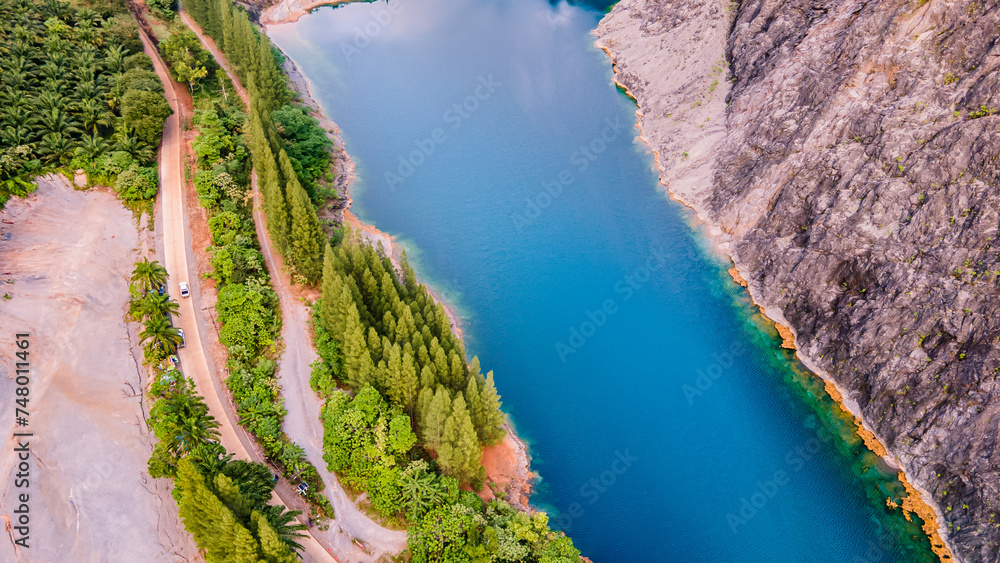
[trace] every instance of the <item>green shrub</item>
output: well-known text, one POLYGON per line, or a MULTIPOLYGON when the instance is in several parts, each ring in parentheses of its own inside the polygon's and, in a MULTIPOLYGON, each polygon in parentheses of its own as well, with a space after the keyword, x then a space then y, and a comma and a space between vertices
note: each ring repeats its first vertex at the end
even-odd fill
POLYGON ((158 188, 157 172, 154 168, 142 167, 134 163, 119 175, 115 183, 115 190, 124 201, 133 201, 151 199, 156 195, 158 188))
POLYGON ((95 166, 96 172, 101 176, 109 180, 113 180, 132 165, 134 161, 132 157, 128 152, 120 151, 116 151, 99 158, 95 166))
POLYGON ((162 93, 142 90, 128 90, 122 99, 121 106, 122 116, 126 124, 132 127, 140 138, 151 146, 159 145, 162 134, 163 124, 172 111, 162 93))

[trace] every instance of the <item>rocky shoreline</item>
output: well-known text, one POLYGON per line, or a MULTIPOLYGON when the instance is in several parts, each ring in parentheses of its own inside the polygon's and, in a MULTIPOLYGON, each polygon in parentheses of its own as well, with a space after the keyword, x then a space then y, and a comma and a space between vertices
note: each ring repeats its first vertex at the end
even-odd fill
POLYGON ((622 0, 599 25, 597 42, 613 59, 618 84, 637 100, 642 135, 655 153, 664 186, 709 225, 720 250, 734 258, 736 275, 768 317, 787 328, 803 364, 828 382, 828 389, 856 418, 865 443, 897 468, 910 493, 902 508, 920 515, 937 554, 944 560, 995 561, 1000 555, 1000 539, 994 505, 998 497, 996 367, 1000 358, 996 317, 1000 255, 992 248, 1000 228, 996 131, 1000 52, 995 39, 1000 13, 966 2, 800 2, 789 0, 751 0, 738 5, 681 0, 622 0), (723 57, 727 73, 712 79, 710 62, 723 57), (725 125, 712 131, 698 120, 725 125))
POLYGON ((279 0, 260 12, 259 17, 259 22, 263 25, 268 25, 294 22, 303 16, 320 7, 329 5, 333 6, 360 0, 279 0))

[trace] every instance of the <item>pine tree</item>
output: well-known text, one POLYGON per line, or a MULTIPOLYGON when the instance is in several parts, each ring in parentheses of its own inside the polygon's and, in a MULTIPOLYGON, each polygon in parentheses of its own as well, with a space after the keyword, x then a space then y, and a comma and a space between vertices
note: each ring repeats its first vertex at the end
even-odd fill
POLYGON ((288 99, 288 90, 282 72, 278 67, 272 51, 271 43, 266 36, 262 36, 257 46, 258 50, 256 55, 258 79, 260 83, 261 95, 264 102, 264 107, 269 111, 273 111, 284 105, 288 99))
POLYGON ((367 349, 367 343, 362 331, 362 327, 357 312, 356 306, 352 303, 349 308, 345 327, 342 351, 344 358, 344 368, 346 381, 355 388, 360 388, 373 382, 375 366, 367 349))
POLYGON ((241 494, 236 484, 226 475, 222 473, 218 473, 214 479, 215 489, 218 497, 240 521, 245 523, 249 521, 250 514, 253 508, 250 504, 241 494))
POLYGON ((277 532, 260 512, 254 511, 252 514, 252 521, 251 525, 255 528, 257 536, 260 540, 261 550, 264 556, 264 560, 270 563, 298 563, 299 560, 297 556, 287 544, 282 541, 277 532))
MULTIPOLYGON (((420 377, 420 388, 429 388, 433 390, 439 384, 433 368, 429 365, 425 365, 421 368, 420 377)), ((421 349, 426 355, 426 349, 421 347, 421 349)))
POLYGON ((385 360, 379 362, 374 371, 370 383, 380 394, 386 394, 388 388, 390 376, 389 375, 389 369, 385 360))
POLYGON ((340 273, 337 269, 335 254, 329 244, 327 244, 324 258, 323 275, 321 288, 322 296, 322 301, 320 309, 320 317, 324 327, 334 339, 342 342, 344 338, 344 332, 346 327, 348 311, 353 301, 340 273))
POLYGON ((233 10, 233 36, 234 44, 227 54, 234 65, 239 76, 245 78, 251 72, 256 70, 255 60, 256 56, 256 33, 244 10, 233 10))
POLYGON ((381 286, 382 298, 387 307, 392 305, 400 299, 393 276, 388 272, 383 272, 381 279, 381 286))
POLYGON ((388 339, 380 338, 377 331, 374 327, 369 327, 367 336, 368 348, 374 362, 381 361, 386 358, 386 351, 392 346, 387 346, 383 347, 383 341, 388 344, 388 339))
POLYGON ((401 393, 403 389, 396 389, 395 385, 398 381, 399 374, 402 370, 402 350, 398 344, 393 344, 388 351, 386 364, 388 369, 388 378, 385 390, 387 395, 398 404, 400 403, 396 399, 401 393))
POLYGON ((417 422, 417 427, 420 428, 420 433, 422 437, 424 434, 424 414, 428 412, 431 404, 434 398, 434 388, 429 386, 421 388, 418 394, 415 411, 417 415, 415 419, 417 422))
MULTIPOLYGON (((421 381, 423 382, 424 375, 422 370, 430 368, 431 362, 428 346, 422 345, 417 350, 416 358, 419 366, 421 366, 421 381)), ((437 379, 435 375, 433 379, 437 379)))
MULTIPOLYGON (((389 395, 391 400, 396 404, 400 405, 408 413, 412 413, 413 404, 417 394, 418 384, 418 380, 415 365, 413 361, 412 353, 403 352, 398 371, 392 372, 392 363, 390 363, 390 380, 389 395)), ((394 345, 395 349, 399 345, 394 345)))
MULTIPOLYGON (((500 408, 502 404, 494 382, 493 371, 487 373, 485 384, 480 391, 485 417, 485 421, 483 429, 485 439, 482 442, 487 444, 499 442, 505 436, 505 431, 501 428, 505 423, 504 415, 500 408)), ((475 361, 478 369, 478 360, 475 361)))
POLYGON ((415 272, 408 262, 408 258, 405 251, 401 252, 400 261, 401 271, 403 275, 403 287, 405 288, 406 296, 411 299, 416 295, 419 285, 416 278, 415 272))
POLYGON ((382 332, 389 340, 394 342, 397 341, 396 334, 396 322, 391 311, 387 310, 383 315, 381 324, 382 332))
POLYGON ((445 424, 443 435, 443 441, 439 454, 438 461, 444 471, 455 477, 461 482, 467 482, 474 481, 478 477, 481 466, 480 462, 481 452, 477 435, 462 394, 458 393, 455 398, 452 405, 452 412, 445 424))
POLYGON ((261 193, 263 197, 263 209, 266 216, 266 223, 273 242, 280 252, 284 252, 286 245, 288 222, 287 210, 283 194, 281 190, 274 158, 271 152, 264 133, 259 114, 253 110, 255 103, 251 100, 251 111, 249 117, 250 129, 251 152, 253 159, 253 164, 257 174, 261 193))
POLYGON ((207 17, 204 26, 204 30, 215 39, 221 30, 220 21, 220 13, 222 9, 228 9, 228 7, 223 7, 229 3, 217 0, 210 2, 210 7, 207 13, 207 17))
POLYGON ((232 10, 227 8, 222 10, 220 20, 222 32, 217 43, 218 47, 224 52, 231 48, 234 39, 233 36, 235 31, 232 10))
POLYGON ((481 443, 486 443, 492 436, 487 427, 487 419, 485 406, 483 401, 483 397, 479 389, 479 384, 476 377, 470 376, 464 392, 466 403, 468 407, 469 413, 478 436, 481 443))
POLYGON ((288 252, 290 261, 298 272, 311 282, 317 281, 321 273, 322 256, 323 248, 321 244, 324 236, 314 207, 295 176, 293 167, 284 149, 279 152, 279 161, 286 180, 285 192, 291 213, 288 252))
POLYGON ((205 553, 205 560, 210 563, 227 562, 251 563, 259 560, 259 544, 249 531, 237 521, 234 515, 206 485, 204 478, 189 459, 185 458, 179 461, 176 485, 180 491, 179 514, 198 545, 205 553))
POLYGON ((451 388, 455 388, 454 387, 451 381, 451 370, 444 350, 437 343, 435 339, 432 343, 432 350, 434 367, 438 380, 447 384, 451 388))
POLYGON ((413 335, 416 331, 412 313, 409 307, 402 303, 396 308, 396 341, 399 342, 411 340, 413 335))
POLYGON ((442 385, 438 385, 433 398, 421 416, 421 434, 426 448, 437 451, 442 447, 445 424, 451 412, 452 401, 448 391, 442 385))
POLYGON ((370 270, 366 269, 362 276, 362 283, 360 288, 365 299, 365 303, 368 308, 376 318, 381 317, 378 305, 378 300, 380 296, 380 291, 377 283, 370 270))
POLYGON ((457 389, 461 389, 465 381, 465 364, 455 351, 450 352, 450 379, 452 388, 457 389))

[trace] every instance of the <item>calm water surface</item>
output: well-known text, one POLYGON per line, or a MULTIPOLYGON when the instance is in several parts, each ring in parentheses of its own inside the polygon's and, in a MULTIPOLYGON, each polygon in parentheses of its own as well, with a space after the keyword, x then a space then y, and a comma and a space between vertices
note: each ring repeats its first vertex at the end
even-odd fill
POLYGON ((885 498, 898 497, 902 487, 850 431, 850 421, 834 407, 817 380, 800 369, 777 345, 718 259, 707 251, 688 211, 663 195, 646 148, 635 139, 634 104, 614 88, 609 60, 592 45, 600 11, 537 0, 398 0, 320 9, 296 23, 272 27, 268 33, 312 81, 315 95, 342 129, 359 176, 353 192, 355 213, 404 242, 420 274, 460 310, 469 351, 495 372, 505 408, 530 447, 540 479, 533 500, 596 562, 686 562, 927 561, 930 551, 917 526, 886 509, 885 498))

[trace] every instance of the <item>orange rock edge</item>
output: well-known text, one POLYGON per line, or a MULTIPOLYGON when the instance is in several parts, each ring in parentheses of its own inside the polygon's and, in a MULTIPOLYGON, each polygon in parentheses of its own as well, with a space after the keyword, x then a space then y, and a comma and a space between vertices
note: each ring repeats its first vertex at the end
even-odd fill
MULTIPOLYGON (((937 514, 931 506, 925 502, 921 494, 908 480, 904 472, 900 471, 898 475, 906 490, 906 496, 898 504, 892 499, 887 499, 887 506, 894 509, 901 506, 906 520, 911 520, 910 515, 917 514, 923 522, 922 528, 930 539, 932 551, 943 561, 954 561, 953 556, 940 535, 937 514)), ((866 429, 859 418, 851 414, 859 435, 870 450, 884 459, 889 459, 888 451, 872 432, 866 429)), ((758 305, 764 318, 773 323, 782 339, 782 348, 796 349, 794 335, 788 327, 767 318, 763 307, 758 305)), ((825 390, 846 412, 851 413, 844 405, 844 398, 837 388, 829 381, 825 381, 825 390)), ((727 270, 734 282, 747 289, 748 283, 735 266, 727 270)))

